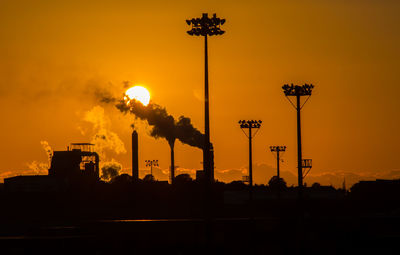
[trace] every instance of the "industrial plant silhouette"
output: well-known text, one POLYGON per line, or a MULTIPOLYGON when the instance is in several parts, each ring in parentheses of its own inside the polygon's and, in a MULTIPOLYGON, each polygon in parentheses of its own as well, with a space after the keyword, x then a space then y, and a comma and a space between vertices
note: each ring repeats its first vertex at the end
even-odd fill
POLYGON ((242 179, 227 184, 214 179, 214 149, 209 131, 211 123, 209 119, 208 40, 210 36, 225 34, 222 27, 226 20, 204 14, 200 17, 186 20, 191 29, 187 33, 191 36, 203 36, 205 45, 205 63, 204 134, 193 126, 190 118, 181 116, 177 119, 167 112, 166 108, 151 101, 146 105, 138 100, 104 96, 99 100, 114 106, 122 113, 131 115, 148 123, 151 137, 165 139, 170 147, 170 181, 159 181, 154 178, 152 171, 142 179, 139 178, 139 162, 146 162, 152 168, 158 160, 139 158, 140 145, 138 138, 141 134, 134 127, 131 136, 132 174, 119 174, 111 169, 100 169, 100 158, 92 143, 73 143, 64 151, 53 151, 47 175, 17 176, 5 178, 0 194, 1 209, 0 214, 0 248, 7 254, 25 254, 37 252, 44 254, 69 254, 78 252, 84 254, 155 254, 160 253, 193 254, 317 254, 367 253, 372 252, 387 253, 398 252, 397 242, 400 232, 400 180, 361 181, 347 190, 345 186, 340 189, 315 183, 308 187, 304 181, 312 166, 312 160, 302 158, 301 110, 308 99, 301 101, 302 96, 311 97, 314 84, 296 85, 283 84, 283 96, 297 98, 295 103, 289 100, 296 110, 297 128, 297 161, 298 185, 288 187, 279 171, 280 157, 287 148, 283 145, 269 147, 277 157, 277 174, 260 185, 253 185, 252 160, 252 144, 255 132, 262 129, 262 120, 239 120, 239 126, 249 138, 249 173, 242 179), (174 145, 176 140, 199 149, 203 151, 203 169, 197 170, 195 180, 188 174, 175 175, 174 145))

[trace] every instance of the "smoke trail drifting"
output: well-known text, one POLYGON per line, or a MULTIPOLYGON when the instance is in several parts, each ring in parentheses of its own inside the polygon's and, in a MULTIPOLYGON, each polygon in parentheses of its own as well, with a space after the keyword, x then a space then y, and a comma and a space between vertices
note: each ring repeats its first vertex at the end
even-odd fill
POLYGON ((190 118, 182 116, 180 116, 178 121, 176 124, 176 128, 178 136, 177 137, 181 142, 198 148, 203 149, 204 140, 204 136, 200 131, 193 127, 190 118))
MULTIPOLYGON (((147 121, 152 128, 150 135, 156 138, 162 138, 166 139, 172 148, 176 139, 177 139, 183 143, 192 146, 203 149, 204 135, 192 125, 190 118, 182 116, 180 116, 177 122, 174 117, 167 112, 165 108, 151 102, 146 106, 135 100, 130 101, 128 106, 124 100, 120 100, 115 106, 123 113, 131 113, 137 118, 147 121)), ((107 100, 103 100, 104 103, 107 100)))
POLYGON ((85 113, 84 120, 88 122, 93 124, 93 129, 95 133, 92 138, 91 142, 95 144, 95 150, 100 156, 103 160, 105 157, 105 151, 108 150, 114 151, 118 154, 127 152, 126 151, 124 144, 120 139, 117 134, 111 131, 108 126, 108 121, 105 115, 103 108, 99 106, 95 106, 90 110, 85 113))
POLYGON ((53 151, 51 147, 47 141, 40 141, 41 144, 43 148, 46 152, 48 156, 48 163, 49 161, 48 165, 50 166, 52 155, 53 157, 53 151))
POLYGON ((48 161, 45 163, 36 161, 36 160, 26 164, 27 165, 29 169, 30 170, 25 173, 28 174, 43 175, 47 174, 48 169, 50 168, 51 160, 53 154, 53 150, 47 141, 40 141, 40 143, 45 151, 48 157, 48 161))
POLYGON ((131 113, 137 118, 144 120, 152 127, 150 134, 152 137, 159 138, 163 138, 168 141, 171 151, 171 166, 170 170, 171 176, 171 181, 173 184, 175 177, 174 148, 175 140, 177 139, 183 143, 192 146, 203 149, 204 139, 204 135, 192 125, 190 118, 182 116, 179 117, 178 121, 171 115, 167 111, 165 108, 151 102, 146 107, 140 102, 133 99, 129 101, 129 105, 125 100, 118 100, 108 95, 105 94, 101 101, 107 103, 112 103, 116 102, 115 106, 123 113, 131 113))

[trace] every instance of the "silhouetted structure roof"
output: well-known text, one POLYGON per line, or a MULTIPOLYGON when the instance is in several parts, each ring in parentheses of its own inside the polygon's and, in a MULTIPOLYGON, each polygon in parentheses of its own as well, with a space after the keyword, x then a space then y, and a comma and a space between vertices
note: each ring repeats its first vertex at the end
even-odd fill
POLYGON ((351 195, 355 197, 386 199, 394 198, 398 199, 400 192, 400 179, 396 180, 388 180, 378 179, 374 181, 361 181, 355 184, 351 188, 351 195))

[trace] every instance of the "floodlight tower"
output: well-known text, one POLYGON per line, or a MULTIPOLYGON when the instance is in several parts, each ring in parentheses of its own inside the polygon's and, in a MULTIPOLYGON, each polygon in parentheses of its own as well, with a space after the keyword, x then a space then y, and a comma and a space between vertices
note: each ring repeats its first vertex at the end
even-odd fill
POLYGON ((225 19, 216 18, 216 14, 213 14, 213 17, 209 18, 207 13, 203 13, 202 18, 193 18, 190 20, 186 20, 186 24, 191 25, 191 30, 187 31, 188 35, 204 36, 205 48, 205 112, 205 133, 204 150, 203 157, 205 175, 207 182, 214 182, 214 175, 213 170, 211 166, 210 153, 210 144, 209 121, 209 96, 208 69, 208 49, 207 40, 208 36, 221 35, 226 32, 221 30, 220 26, 225 23, 225 19))
POLYGON ((270 146, 271 153, 272 152, 276 152, 277 164, 277 176, 279 182, 280 179, 280 152, 285 152, 286 148, 286 146, 270 146))
POLYGON ((301 118, 300 113, 302 108, 308 100, 312 93, 312 89, 315 87, 311 84, 297 85, 290 84, 292 85, 284 84, 282 88, 286 97, 287 97, 289 101, 296 110, 297 112, 297 136, 298 158, 298 180, 299 194, 301 197, 303 186, 302 156, 301 133, 301 118), (289 96, 293 96, 296 97, 296 106, 290 101, 289 96), (300 100, 302 96, 308 96, 305 102, 301 105, 300 100))
POLYGON ((260 120, 241 120, 237 123, 239 123, 241 129, 248 129, 249 131, 247 135, 244 131, 245 135, 249 138, 249 181, 248 179, 250 190, 250 200, 252 200, 252 189, 253 183, 252 164, 252 139, 258 131, 261 126, 262 121, 260 120), (252 131, 252 129, 257 129, 253 136, 252 131))
POLYGON ((151 176, 153 176, 153 174, 152 170, 153 166, 159 166, 158 161, 159 160, 145 160, 146 165, 147 166, 145 167, 150 166, 151 170, 151 176))

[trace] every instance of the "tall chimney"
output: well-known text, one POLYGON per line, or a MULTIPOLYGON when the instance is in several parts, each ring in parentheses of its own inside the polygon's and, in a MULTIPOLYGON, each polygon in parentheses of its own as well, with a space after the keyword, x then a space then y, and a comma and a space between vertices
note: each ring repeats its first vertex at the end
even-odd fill
POLYGON ((171 184, 173 184, 175 179, 175 173, 174 156, 174 145, 175 139, 173 139, 169 140, 169 142, 171 155, 171 159, 170 174, 170 178, 171 184))
POLYGON ((137 181, 139 179, 139 175, 138 158, 138 133, 134 130, 132 133, 132 175, 133 181, 137 181))
POLYGON ((207 182, 212 183, 214 182, 214 148, 212 143, 210 142, 209 152, 207 156, 206 150, 203 146, 203 166, 204 178, 205 178, 207 182), (210 165, 207 167, 205 162, 208 162, 210 165), (206 157, 209 157, 208 160, 206 160, 206 157))

